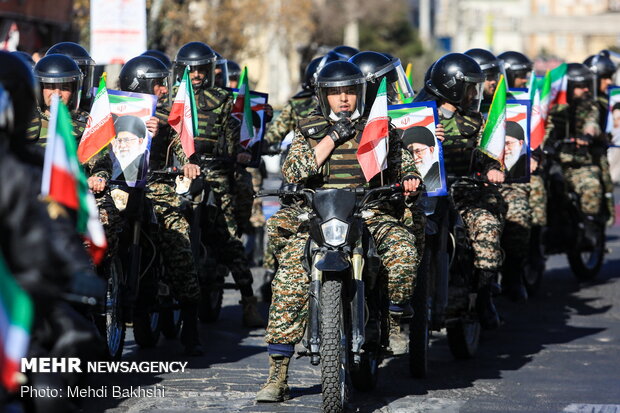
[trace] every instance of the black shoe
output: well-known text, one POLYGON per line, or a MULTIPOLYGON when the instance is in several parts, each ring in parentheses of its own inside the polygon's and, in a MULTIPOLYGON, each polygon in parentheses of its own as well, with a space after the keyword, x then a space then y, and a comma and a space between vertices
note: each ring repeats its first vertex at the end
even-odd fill
POLYGON ((184 354, 188 356, 199 356, 204 354, 200 342, 198 328, 198 307, 196 302, 191 304, 183 304, 181 307, 181 318, 183 322, 181 331, 180 340, 184 347, 184 354))
POLYGON ((479 288, 476 301, 476 311, 477 311, 480 323, 483 329, 490 330, 497 329, 500 325, 500 319, 492 299, 490 285, 479 288))

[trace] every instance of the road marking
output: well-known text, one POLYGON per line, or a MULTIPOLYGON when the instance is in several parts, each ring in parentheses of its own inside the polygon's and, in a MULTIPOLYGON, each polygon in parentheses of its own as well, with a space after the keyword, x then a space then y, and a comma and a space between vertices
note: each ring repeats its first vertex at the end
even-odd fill
POLYGON ((563 412, 568 413, 620 413, 620 405, 613 405, 591 404, 571 404, 565 408, 564 408, 563 412))

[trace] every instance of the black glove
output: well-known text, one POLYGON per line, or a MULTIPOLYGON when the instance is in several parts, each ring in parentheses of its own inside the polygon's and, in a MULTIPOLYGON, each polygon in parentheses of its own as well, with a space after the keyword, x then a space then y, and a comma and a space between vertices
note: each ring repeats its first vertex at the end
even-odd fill
POLYGON ((338 147, 355 136, 356 132, 355 126, 349 118, 341 118, 331 126, 328 130, 328 135, 334 142, 338 147))

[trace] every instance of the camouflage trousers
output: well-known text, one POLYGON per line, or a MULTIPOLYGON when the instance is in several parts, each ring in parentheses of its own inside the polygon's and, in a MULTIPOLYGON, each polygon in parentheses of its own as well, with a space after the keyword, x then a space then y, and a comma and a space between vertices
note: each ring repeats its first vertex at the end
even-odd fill
POLYGON ((530 185, 526 183, 503 184, 500 191, 508 207, 506 216, 505 225, 502 235, 501 244, 505 252, 505 267, 510 264, 511 267, 516 266, 523 268, 528 256, 530 235, 532 223, 531 215, 532 217, 531 209, 529 205, 530 189, 530 185))
POLYGON ((611 177, 610 170, 610 166, 608 158, 606 154, 600 157, 597 164, 600 168, 605 200, 607 209, 610 215, 610 220, 608 221, 608 225, 611 226, 615 223, 615 203, 613 193, 614 189, 614 185, 611 177))
POLYGON ((506 205, 500 194, 495 189, 482 190, 469 187, 453 187, 453 196, 455 204, 466 226, 467 234, 474 251, 474 267, 480 270, 496 271, 501 268, 503 261, 503 251, 501 247, 501 239, 506 212, 506 205))
POLYGON ((213 189, 220 202, 220 206, 225 218, 226 223, 230 233, 233 237, 237 237, 237 233, 238 229, 237 225, 236 208, 236 199, 232 182, 233 172, 226 170, 214 170, 207 173, 206 179, 213 189))
POLYGON ((593 215, 600 213, 601 201, 603 198, 603 187, 601 183, 601 172, 599 166, 589 165, 585 165, 577 168, 569 167, 563 167, 564 176, 568 184, 580 197, 580 205, 583 213, 593 215))
POLYGON ((426 217, 423 210, 416 204, 415 204, 405 209, 403 219, 402 221, 406 228, 407 228, 411 231, 415 238, 415 246, 420 255, 420 260, 422 259, 422 255, 424 251, 426 236, 425 232, 426 224, 426 217))
POLYGON ((123 225, 123 220, 111 196, 109 188, 107 188, 102 192, 95 195, 95 199, 99 213, 99 218, 104 230, 108 247, 106 253, 107 256, 114 256, 117 252, 119 240, 119 235, 123 225))
POLYGON ((241 168, 235 172, 235 180, 236 214, 238 226, 241 233, 252 233, 254 228, 261 227, 265 225, 265 218, 262 211, 262 202, 261 198, 254 199, 254 194, 259 192, 262 186, 263 178, 262 174, 259 168, 249 168, 241 168))
MULTIPOLYGON (((295 344, 301 340, 306 324, 308 312, 308 293, 310 278, 303 265, 306 244, 309 237, 306 225, 301 225, 297 216, 305 210, 297 207, 287 207, 280 210, 267 221, 267 228, 279 266, 272 283, 272 302, 269 313, 269 320, 266 333, 266 342, 272 344, 295 344)), ((377 251, 387 274, 388 293, 392 304, 405 305, 411 297, 419 259, 413 235, 395 218, 387 214, 377 213, 375 216, 366 220, 367 226, 376 243, 377 251)))
POLYGON ((530 180, 530 184, 529 203, 531 211, 531 220, 532 226, 547 226, 547 195, 544 181, 541 175, 531 175, 530 180))
POLYGON ((151 191, 146 194, 152 202, 160 227, 159 241, 166 270, 166 281, 169 285, 174 296, 182 303, 198 302, 200 298, 200 291, 197 273, 191 248, 189 224, 179 209, 181 202, 173 186, 160 182, 148 184, 151 191))

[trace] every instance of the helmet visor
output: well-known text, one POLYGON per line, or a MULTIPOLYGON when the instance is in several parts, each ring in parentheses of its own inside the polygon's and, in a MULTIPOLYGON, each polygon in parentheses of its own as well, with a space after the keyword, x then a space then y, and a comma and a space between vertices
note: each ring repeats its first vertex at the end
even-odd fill
MULTIPOLYGON (((190 80, 192 81, 192 86, 195 88, 205 87, 206 88, 212 87, 215 83, 215 62, 211 63, 194 65, 189 65, 190 80)), ((185 69, 188 65, 180 63, 175 63, 173 69, 171 85, 175 85, 180 84, 185 69)))
POLYGON ((483 99, 484 89, 484 83, 467 83, 465 87, 465 92, 462 99, 461 104, 461 108, 465 108, 471 111, 478 112, 480 111, 481 103, 483 99))
POLYGON ((215 77, 214 82, 215 86, 223 88, 224 87, 229 87, 229 74, 227 64, 227 59, 218 59, 216 63, 215 70, 215 77))
POLYGON ((94 65, 91 58, 91 63, 86 63, 82 64, 78 63, 79 68, 83 75, 82 92, 82 98, 85 98, 89 103, 93 96, 93 91, 92 91, 94 84, 94 65))
POLYGON ((51 102, 51 98, 54 94, 59 95, 60 99, 65 103, 70 111, 74 111, 78 109, 80 102, 82 81, 81 76, 72 79, 62 78, 40 78, 40 83, 39 106, 42 111, 45 111, 49 109, 51 102))
MULTIPOLYGON (((389 103, 392 104, 400 103, 402 98, 408 99, 414 96, 413 88, 401 64, 400 60, 397 58, 393 60, 394 64, 394 67, 397 78, 395 84, 396 82, 397 93, 396 100, 390 100, 389 103)), ((390 96, 388 93, 388 99, 390 96)))
POLYGON ((364 112, 364 101, 366 90, 366 83, 360 83, 338 86, 326 86, 318 88, 319 104, 324 117, 333 121, 337 121, 342 117, 348 117, 354 120, 359 118, 364 112))

